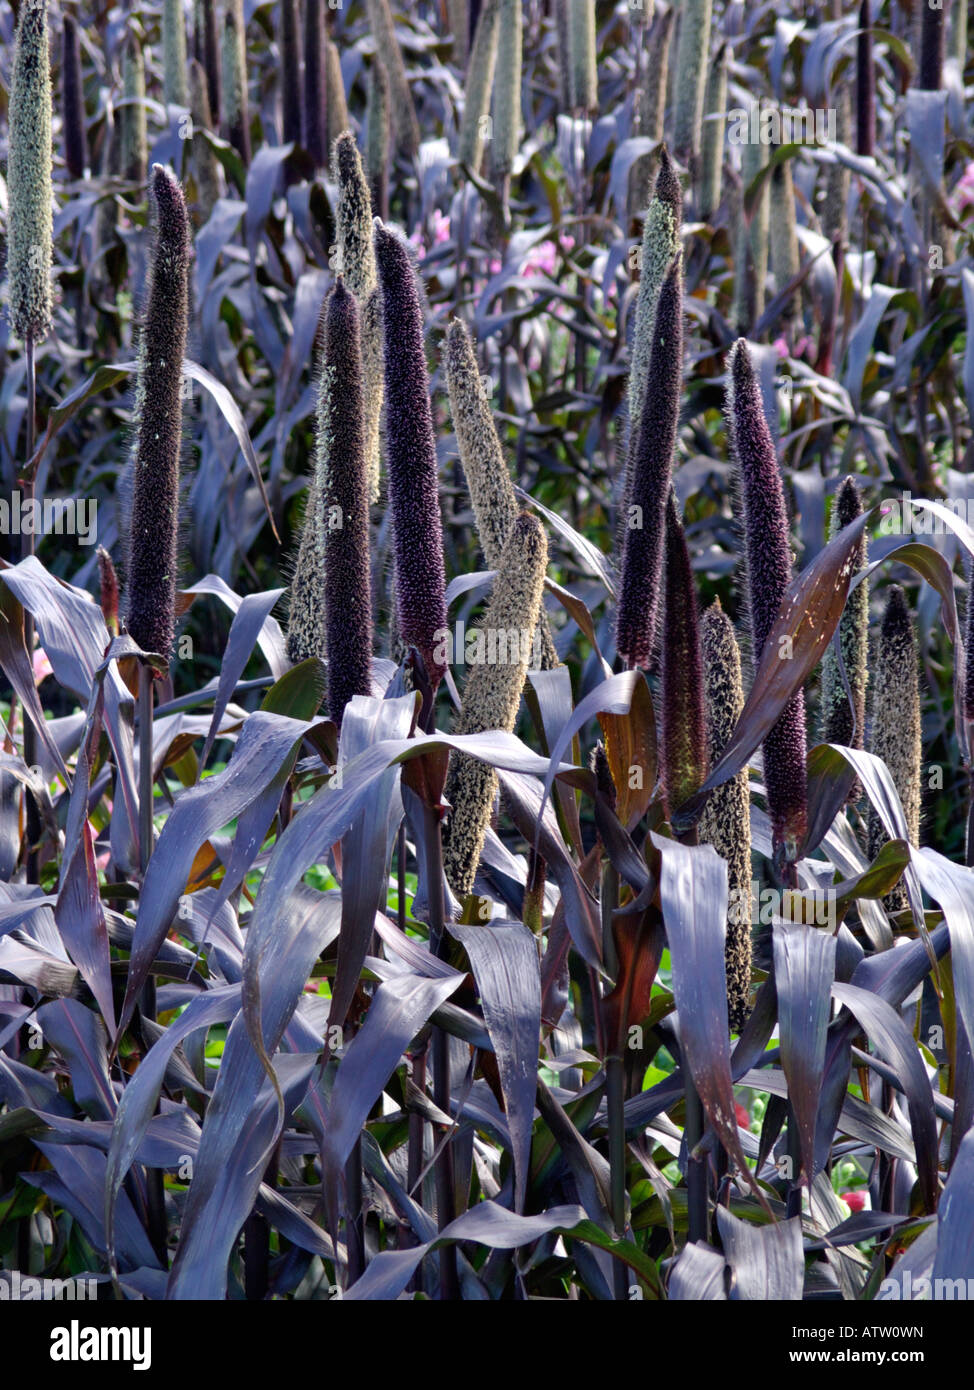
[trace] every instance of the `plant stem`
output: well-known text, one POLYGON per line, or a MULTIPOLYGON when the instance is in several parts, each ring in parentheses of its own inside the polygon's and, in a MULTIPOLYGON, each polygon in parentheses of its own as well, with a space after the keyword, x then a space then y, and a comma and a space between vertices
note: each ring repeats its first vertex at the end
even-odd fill
POLYGON ((689 1067, 684 1053, 683 1064, 685 1091, 685 1117, 684 1132, 687 1149, 688 1228, 688 1239, 691 1243, 698 1241, 709 1242, 708 1185, 707 1158, 695 1159, 691 1157, 693 1150, 703 1137, 703 1107, 689 1071, 689 1067))
MULTIPOLYGON (((441 827, 438 808, 424 805, 426 863, 429 900, 430 950, 438 957, 443 957, 445 946, 445 926, 441 827)), ((451 1091, 449 1049, 449 1037, 443 1029, 435 1026, 432 1033, 433 1083, 433 1101, 438 1108, 449 1116, 451 1091)), ((435 1183, 438 1226, 441 1230, 453 1220, 455 1213, 453 1155, 451 1144, 446 1142, 437 1158, 435 1168, 435 1183)), ((455 1245, 447 1245, 440 1250, 440 1300, 456 1300, 460 1298, 455 1245)))
MULTIPOLYGON (((625 1090, 625 1071, 621 1051, 623 1044, 622 1036, 609 1039, 607 1020, 603 1030, 613 1052, 605 1058, 605 1083, 609 1144, 611 1212, 616 1238, 623 1239, 626 1227, 626 1195, 627 1153, 624 1112, 625 1090)), ((603 957, 611 975, 618 974, 618 961, 612 929, 612 914, 618 902, 618 874, 613 865, 608 864, 603 868, 601 903, 603 957)), ((629 1276, 625 1264, 618 1259, 613 1262, 613 1292, 617 1301, 627 1301, 629 1276)), ((620 1033, 625 1030, 626 1016, 624 1010, 620 1018, 620 1033)))
MULTIPOLYGON (((24 473, 23 486, 25 500, 33 500, 35 483, 32 462, 35 447, 36 409, 36 381, 35 348, 33 335, 28 335, 25 342, 27 406, 26 432, 27 438, 27 466, 24 473)), ((27 883, 38 884, 40 855, 38 843, 41 831, 39 810, 32 792, 28 789, 25 794, 25 826, 28 849, 26 861, 27 883)), ((24 763, 30 768, 37 764, 37 733, 31 717, 25 707, 23 730, 24 763)), ((30 665, 33 661, 34 629, 33 615, 24 609, 24 641, 30 665)), ((34 554, 35 544, 33 530, 24 531, 21 536, 21 560, 34 554)))
POLYGON ((355 1283, 365 1271, 366 1264, 365 1257, 361 1138, 358 1138, 346 1163, 345 1176, 346 1206, 346 1225, 345 1236, 347 1255, 347 1281, 349 1286, 355 1283))

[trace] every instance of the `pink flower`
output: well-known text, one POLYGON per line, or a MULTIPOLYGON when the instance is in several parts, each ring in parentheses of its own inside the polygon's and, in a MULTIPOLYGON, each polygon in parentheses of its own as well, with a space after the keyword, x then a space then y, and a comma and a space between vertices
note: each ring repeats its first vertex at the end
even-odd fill
POLYGON ((953 199, 958 215, 963 216, 969 206, 974 206, 974 162, 969 162, 966 166, 963 174, 953 192, 953 199))
POLYGON ((841 1198, 846 1204, 852 1212, 858 1212, 864 1209, 866 1201, 866 1191, 861 1190, 849 1191, 839 1194, 841 1198))
POLYGON ((33 672, 35 685, 39 686, 47 676, 53 674, 53 669, 45 651, 39 647, 33 652, 33 672))
POLYGON ((799 339, 795 347, 793 355, 797 358, 805 355, 809 348, 813 347, 812 339, 806 335, 799 339))
POLYGON ((563 252, 567 255, 575 247, 575 238, 571 235, 567 233, 560 233, 558 238, 559 244, 563 252))
POLYGON ((422 226, 419 222, 408 239, 410 244, 420 252, 425 252, 425 245, 422 228, 422 226))
POLYGON ((750 1116, 747 1110, 741 1103, 737 1102, 735 1105, 735 1116, 738 1126, 746 1130, 750 1128, 750 1116))
POLYGON ((498 274, 502 268, 502 263, 500 259, 496 257, 489 259, 488 266, 488 274, 493 275, 498 274))
POLYGON ((780 358, 785 359, 789 356, 789 350, 786 342, 783 337, 779 337, 774 341, 773 346, 777 352, 780 358))
POLYGON ((448 240, 450 236, 450 217, 441 213, 439 209, 434 209, 432 216, 433 234, 433 244, 440 244, 448 240))

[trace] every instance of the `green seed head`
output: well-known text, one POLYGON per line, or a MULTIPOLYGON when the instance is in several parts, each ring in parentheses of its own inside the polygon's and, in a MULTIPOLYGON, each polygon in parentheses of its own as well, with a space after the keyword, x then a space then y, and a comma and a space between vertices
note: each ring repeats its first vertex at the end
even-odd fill
MULTIPOLYGON (((448 330, 446 358, 446 377, 459 454, 473 505, 481 547, 489 568, 498 569, 504 549, 518 515, 518 506, 468 332, 460 319, 453 319, 448 330)), ((543 669, 552 669, 558 662, 547 618, 541 615, 541 663, 543 669)))
MULTIPOLYGON (((710 844, 728 864, 729 905, 725 960, 731 1030, 740 1031, 748 1016, 751 964, 750 914, 741 910, 750 899, 751 864, 748 772, 744 769, 711 793, 698 824, 700 841, 710 844)), ((739 648, 732 623, 717 601, 703 614, 701 629, 708 752, 711 766, 720 760, 745 704, 739 648)))
POLYGON ((727 47, 722 43, 708 75, 705 98, 706 119, 703 126, 700 177, 699 212, 702 219, 709 219, 720 205, 725 137, 725 115, 727 100, 727 47))
MULTIPOLYGON (((876 654, 870 751, 884 761, 890 772, 904 812, 909 841, 915 846, 919 843, 921 801, 922 748, 917 646, 913 623, 904 592, 898 585, 892 585, 888 592, 876 654)), ((871 857, 877 853, 888 837, 875 811, 869 811, 869 848, 871 857)), ((894 910, 906 905, 905 890, 898 884, 886 903, 894 910)))
POLYGON ((458 156, 460 163, 478 172, 483 154, 485 138, 490 128, 489 108, 498 48, 500 0, 485 0, 477 26, 467 74, 464 109, 459 134, 458 156))
POLYGON ((164 98, 167 105, 188 106, 187 72, 187 56, 185 26, 182 0, 164 0, 163 15, 164 98))
POLYGON ((406 73, 402 52, 395 32, 389 0, 367 0, 368 26, 375 39, 377 54, 388 74, 391 100, 391 116, 398 150, 408 159, 413 159, 418 152, 421 136, 411 89, 406 73))
POLYGON ((494 96, 494 123, 492 153, 492 167, 495 176, 504 177, 510 173, 519 148, 521 123, 522 31, 523 27, 522 0, 500 0, 499 29, 494 96))
POLYGON ((676 153, 690 160, 699 155, 704 96, 708 65, 712 11, 712 0, 683 0, 678 48, 675 94, 674 143, 676 153))
POLYGON ((339 52, 337 47, 333 41, 328 39, 325 50, 326 86, 327 90, 327 126, 329 143, 332 144, 350 126, 339 52))
MULTIPOLYGON (((457 732, 465 735, 490 730, 513 731, 539 617, 547 559, 547 546, 543 530, 537 519, 523 512, 514 523, 496 576, 493 593, 481 625, 487 659, 471 667, 464 690, 457 732), (496 660, 490 661, 491 639, 496 660)), ((452 890, 461 899, 471 893, 496 791, 496 777, 492 768, 478 760, 453 753, 444 796, 453 808, 444 838, 444 868, 452 890)))
POLYGON ((598 80, 596 58, 596 23, 595 6, 591 0, 566 0, 567 6, 568 65, 570 76, 571 106, 590 112, 598 106, 598 80))
POLYGON ((221 69, 225 122, 227 137, 246 165, 250 163, 251 153, 249 105, 247 86, 246 56, 242 15, 234 5, 226 13, 221 42, 221 69))
MULTIPOLYGON (((822 666, 822 741, 862 749, 864 740, 868 665, 869 590, 867 582, 861 582, 849 595, 838 627, 842 661, 854 702, 850 706, 832 642, 828 647, 822 666)), ((830 525, 830 540, 862 513, 862 500, 858 485, 852 477, 844 480, 836 494, 830 525)), ((864 535, 853 557, 853 573, 859 573, 867 565, 867 542, 864 535)), ((861 788, 856 782, 850 792, 847 802, 854 805, 862 796, 861 788)))
POLYGON ((22 340, 40 341, 49 330, 52 320, 51 264, 52 260, 52 172, 51 97, 46 0, 22 0, 15 41, 9 110, 9 146, 7 176, 9 201, 8 254, 9 314, 13 333, 22 340))
POLYGON ((145 183, 147 174, 148 145, 145 100, 146 95, 144 63, 141 44, 134 34, 130 34, 126 43, 123 60, 123 87, 126 104, 122 109, 122 170, 125 178, 139 184, 145 183))
MULTIPOLYGON (((780 294, 799 272, 799 258, 795 211, 795 197, 790 163, 786 161, 772 170, 770 197, 771 257, 776 293, 780 294)), ((783 311, 784 317, 790 319, 798 317, 801 307, 800 292, 796 290, 789 298, 783 311)))
POLYGON ((390 98, 388 74, 383 63, 377 56, 373 61, 369 72, 366 162, 373 206, 377 215, 383 218, 388 217, 388 176, 390 137, 390 98))

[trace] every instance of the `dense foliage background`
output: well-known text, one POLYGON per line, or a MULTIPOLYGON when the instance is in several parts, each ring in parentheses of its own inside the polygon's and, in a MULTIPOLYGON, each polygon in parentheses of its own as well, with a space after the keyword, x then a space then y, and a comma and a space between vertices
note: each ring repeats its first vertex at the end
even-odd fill
MULTIPOLYGON (((805 5, 587 0, 216 0, 20 1, 0 14, 0 203, 10 311, 0 325, 0 669, 0 1266, 50 1278, 93 1275, 113 1298, 874 1299, 927 1279, 974 1279, 974 879, 969 864, 971 617, 974 316, 972 99, 965 2, 806 0, 805 5), (359 425, 384 391, 378 489, 367 510, 372 682, 346 705, 329 682, 366 649, 296 643, 296 568, 311 587, 308 611, 337 622, 345 589, 314 489, 350 477, 359 425), (166 560, 167 505, 139 495, 153 394, 148 283, 166 275, 166 200, 183 189, 192 253, 180 410, 165 409, 180 460, 176 576, 166 560), (16 180, 17 83, 44 85, 15 55, 15 30, 46 11, 53 141, 52 307, 33 336, 18 318, 18 220, 41 217, 16 180), (538 609, 525 570, 547 540, 545 609, 556 655, 497 695, 464 653, 464 631, 538 609), (132 640, 144 557, 177 592, 172 652, 132 640), (474 881, 457 890, 458 832, 448 813, 461 789, 484 813, 474 881), (744 687, 718 739, 715 649, 742 651, 744 687), (23 535, 23 499, 68 502, 76 533, 23 535), (634 496, 659 507, 659 555, 627 559, 634 496), (442 682, 415 637, 443 602, 452 647, 442 682), (403 237, 377 232, 378 299, 359 283, 372 213, 403 237), (527 521, 511 535, 490 417, 527 521), (442 545, 447 586, 416 604, 417 574, 442 545), (783 486, 788 536, 755 523, 757 505, 783 486), (802 689, 807 740, 783 754, 780 734, 802 689), (773 788, 790 780, 802 812, 787 834, 773 788), (628 608, 652 650, 616 655, 628 608), (352 319, 365 383, 342 375, 352 319), (322 310, 342 273, 358 309, 322 310), (352 219, 360 150, 372 206, 352 219), (477 370, 465 378, 457 317, 467 328, 477 370), (439 516, 410 488, 435 477, 439 516), (747 954, 732 909, 744 881, 747 954), (784 552, 789 589, 765 582, 784 552), (436 460, 422 455, 427 401, 436 460), (663 215, 676 171, 676 230, 663 215), (346 167, 330 151, 347 130, 346 167), (345 383, 329 398, 322 367, 345 383)), ((43 130, 21 94, 20 129, 43 130)))

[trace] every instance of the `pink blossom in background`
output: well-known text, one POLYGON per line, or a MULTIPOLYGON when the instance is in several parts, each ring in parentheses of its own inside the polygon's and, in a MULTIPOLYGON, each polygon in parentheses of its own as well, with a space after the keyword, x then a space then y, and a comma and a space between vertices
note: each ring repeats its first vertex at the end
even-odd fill
POLYGON ((574 247, 576 243, 574 238, 571 234, 565 233, 560 233, 558 238, 559 244, 563 252, 567 255, 574 247))
POLYGON ((410 245, 412 245, 417 251, 425 253, 425 245, 422 228, 421 224, 418 223, 411 234, 408 239, 410 245))
POLYGON ((953 200, 959 216, 963 216, 967 209, 974 205, 974 162, 969 162, 966 166, 963 174, 953 192, 953 200))
POLYGON ((550 277, 554 272, 557 260, 555 242, 546 239, 534 247, 528 252, 523 265, 523 272, 525 276, 540 274, 550 277))
POLYGON ((783 337, 779 337, 774 341, 773 346, 781 359, 786 359, 789 355, 788 345, 783 337))
POLYGON ((862 1189, 858 1190, 844 1192, 839 1195, 843 1199, 852 1212, 858 1212, 864 1210, 866 1199, 866 1192, 862 1189))
POLYGON ((53 673, 53 669, 45 651, 39 647, 34 651, 33 658, 33 672, 35 684, 39 686, 45 678, 53 673))
POLYGON ((499 258, 493 257, 488 262, 488 271, 490 275, 498 274, 502 268, 502 263, 499 258))
POLYGON ((449 240, 450 236, 450 217, 444 214, 438 209, 434 209, 432 216, 433 236, 433 245, 440 244, 449 240))

